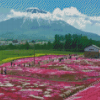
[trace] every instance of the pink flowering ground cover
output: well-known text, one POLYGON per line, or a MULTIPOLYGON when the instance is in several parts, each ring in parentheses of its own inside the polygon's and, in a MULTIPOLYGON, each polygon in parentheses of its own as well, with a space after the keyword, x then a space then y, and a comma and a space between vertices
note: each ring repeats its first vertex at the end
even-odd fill
MULTIPOLYGON (((5 67, 7 68, 7 75, 0 75, 0 100, 53 100, 55 99, 62 100, 66 99, 71 100, 79 100, 80 98, 83 100, 88 100, 93 99, 88 99, 92 94, 95 94, 100 91, 99 88, 99 83, 97 86, 96 83, 92 85, 91 84, 95 82, 100 81, 100 60, 98 59, 87 59, 83 57, 79 56, 75 56, 73 55, 71 59, 69 59, 67 54, 66 58, 67 56, 67 60, 64 55, 44 55, 46 56, 36 57, 35 60, 35 66, 34 63, 34 58, 24 58, 16 60, 14 60, 12 68, 11 66, 11 62, 6 63, 1 65, 0 68, 5 67), (62 61, 58 60, 63 57, 62 61), (96 92, 93 92, 96 88, 97 89, 96 92), (88 91, 86 95, 84 91, 88 91), (76 57, 78 57, 77 61, 76 58, 76 57), (92 87, 96 87, 92 89, 92 87), (76 96, 73 94, 77 94, 76 96), (87 95, 87 94, 91 94, 91 95, 87 95), (93 91, 92 92, 88 92, 91 91, 93 91), (84 92, 80 92, 81 91, 82 91, 84 92)), ((92 100, 99 100, 100 98, 99 96, 98 98, 92 100)), ((95 97, 94 95, 94 97, 92 96, 94 99, 95 97)))
POLYGON ((62 100, 63 100, 63 94, 66 94, 66 91, 70 90, 72 91, 76 90, 75 87, 75 86, 69 84, 71 83, 63 82, 49 81, 47 80, 37 79, 26 77, 19 76, 7 75, 0 75, 0 90, 1 94, 0 96, 0 100, 2 99, 2 100, 6 98, 6 99, 11 100, 9 99, 14 100, 12 99, 17 100, 15 99, 25 100, 23 99, 28 100, 26 99, 31 100, 33 97, 33 100, 43 99, 44 100, 44 99, 48 100, 52 99, 51 100, 55 98, 55 99, 62 100))
POLYGON ((95 85, 91 85, 85 89, 80 91, 74 95, 64 100, 81 100, 79 99, 84 100, 100 100, 100 79, 99 82, 94 84, 95 85))

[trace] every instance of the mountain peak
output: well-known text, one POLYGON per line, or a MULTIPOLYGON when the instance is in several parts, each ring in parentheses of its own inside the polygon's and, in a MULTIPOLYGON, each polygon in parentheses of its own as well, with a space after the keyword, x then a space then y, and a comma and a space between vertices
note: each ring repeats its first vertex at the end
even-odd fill
POLYGON ((26 11, 27 12, 31 12, 32 14, 35 13, 41 13, 46 14, 48 12, 38 9, 40 8, 32 7, 31 8, 27 8, 26 11))

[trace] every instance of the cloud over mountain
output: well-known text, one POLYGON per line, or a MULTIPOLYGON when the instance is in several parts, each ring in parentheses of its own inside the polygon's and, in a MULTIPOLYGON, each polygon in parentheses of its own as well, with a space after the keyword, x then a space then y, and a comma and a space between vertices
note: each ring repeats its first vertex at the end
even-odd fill
POLYGON ((83 14, 76 9, 78 8, 72 7, 68 8, 65 8, 62 10, 58 8, 55 9, 52 13, 40 10, 41 9, 36 8, 32 8, 28 9, 24 12, 18 11, 16 11, 12 9, 8 15, 7 15, 5 20, 7 20, 11 18, 15 18, 24 17, 24 19, 30 18, 31 20, 33 19, 37 19, 37 20, 41 18, 47 20, 49 21, 47 22, 53 21, 60 20, 64 21, 69 24, 75 27, 76 28, 81 29, 85 31, 95 32, 96 34, 95 30, 98 30, 97 32, 100 36, 99 32, 100 22, 100 16, 88 16, 84 14, 83 14))

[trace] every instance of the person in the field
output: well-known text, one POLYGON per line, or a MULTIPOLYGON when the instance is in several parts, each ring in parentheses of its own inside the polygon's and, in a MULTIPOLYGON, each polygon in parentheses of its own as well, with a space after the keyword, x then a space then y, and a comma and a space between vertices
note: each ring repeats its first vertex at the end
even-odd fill
POLYGON ((29 62, 29 68, 31 66, 29 62))
POLYGON ((72 57, 69 53, 69 59, 73 58, 72 57))
POLYGON ((3 67, 1 67, 1 74, 3 74, 3 67))
POLYGON ((11 68, 13 63, 11 60, 11 68))
POLYGON ((25 63, 24 66, 25 68, 25 63))
POLYGON ((76 56, 76 61, 78 59, 76 56))
POLYGON ((5 66, 4 72, 5 76, 7 74, 7 70, 5 66))

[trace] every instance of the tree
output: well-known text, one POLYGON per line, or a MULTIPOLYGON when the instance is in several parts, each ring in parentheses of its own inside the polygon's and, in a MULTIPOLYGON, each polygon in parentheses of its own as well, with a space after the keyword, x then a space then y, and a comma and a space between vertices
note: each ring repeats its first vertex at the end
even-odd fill
POLYGON ((15 47, 16 46, 12 45, 12 43, 8 45, 8 49, 15 49, 15 47))
POLYGON ((64 46, 65 50, 67 50, 71 49, 72 41, 72 37, 70 33, 68 34, 66 34, 65 37, 65 42, 64 46))
POLYGON ((47 44, 47 49, 53 49, 52 44, 49 40, 47 44))
POLYGON ((29 43, 27 41, 24 46, 26 47, 24 48, 28 50, 30 47, 29 43))
POLYGON ((53 45, 53 49, 60 49, 60 41, 59 34, 58 36, 56 33, 55 38, 53 45))

